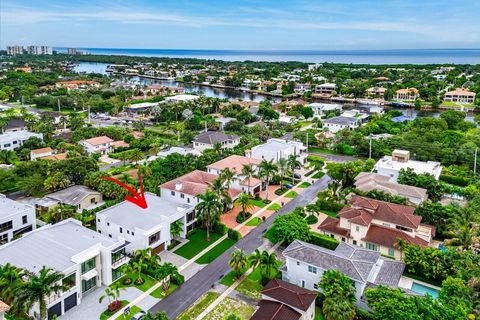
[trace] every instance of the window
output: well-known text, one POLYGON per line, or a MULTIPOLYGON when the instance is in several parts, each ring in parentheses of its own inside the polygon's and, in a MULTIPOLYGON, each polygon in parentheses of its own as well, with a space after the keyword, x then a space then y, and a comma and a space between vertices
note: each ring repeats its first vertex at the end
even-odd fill
POLYGON ((125 248, 123 248, 111 254, 112 264, 122 259, 126 256, 125 248))
POLYGON ((313 285, 314 289, 318 290, 318 284, 317 283, 313 283, 315 284, 313 285))
POLYGON ((93 279, 87 280, 82 280, 82 293, 83 293, 95 287, 96 287, 96 277, 91 278, 93 279))
POLYGON ((110 224, 111 223, 107 222, 107 226, 110 226, 110 224))
POLYGON ((28 223, 28 219, 27 215, 23 215, 25 216, 22 216, 22 222, 23 224, 27 224, 28 223))
POLYGON ((341 240, 343 242, 345 242, 345 237, 342 237, 341 240))
POLYGON ((6 231, 9 230, 13 228, 13 224, 12 221, 10 221, 0 224, 0 232, 6 231))
POLYGON ((371 243, 367 243, 366 246, 366 248, 371 250, 378 251, 378 246, 375 244, 371 243))
POLYGON ((95 268, 96 264, 96 258, 94 257, 86 261, 81 264, 81 270, 82 274, 83 274, 95 268))
POLYGON ((190 203, 190 198, 187 198, 187 203, 190 203))
POLYGON ((0 235, 0 245, 4 244, 8 242, 8 234, 6 233, 2 235, 0 235))
POLYGON ((299 260, 298 262, 297 260, 296 265, 299 266, 300 264, 299 260))
POLYGON ((123 228, 121 226, 119 229, 120 234, 121 233, 123 233, 123 228))
POLYGON ((112 272, 112 280, 115 281, 121 277, 123 276, 123 274, 121 270, 121 268, 116 268, 118 269, 113 269, 112 272))
POLYGON ((358 226, 356 226, 355 229, 358 233, 360 229, 360 227, 358 226))
POLYGON ((110 234, 107 235, 111 238, 112 238, 112 235, 110 234))
POLYGON ((317 268, 313 266, 309 265, 308 267, 308 271, 311 273, 312 273, 316 274, 317 272, 317 268))
POLYGON ((182 193, 181 192, 180 196, 183 200, 184 199, 185 195, 182 193))
POLYGON ((100 222, 100 219, 97 219, 97 222, 100 222))
POLYGON ((306 284, 305 280, 301 280, 301 287, 305 288, 306 284))
POLYGON ((130 234, 130 232, 131 231, 127 230, 127 234, 130 234))
POLYGON ((388 255, 393 257, 395 253, 395 252, 394 248, 388 248, 388 255))
POLYGON ((150 236, 149 239, 149 245, 150 245, 160 240, 160 232, 156 232, 156 233, 150 236))
POLYGON ((353 245, 357 245, 357 241, 355 240, 353 240, 353 245))
POLYGON ((174 196, 175 196, 175 192, 173 191, 171 191, 171 195, 174 196))
POLYGON ((134 232, 132 230, 131 235, 134 236, 134 232))
POLYGON ((66 288, 64 291, 67 291, 74 287, 75 287, 76 283, 76 273, 73 273, 63 278, 62 283, 66 288))

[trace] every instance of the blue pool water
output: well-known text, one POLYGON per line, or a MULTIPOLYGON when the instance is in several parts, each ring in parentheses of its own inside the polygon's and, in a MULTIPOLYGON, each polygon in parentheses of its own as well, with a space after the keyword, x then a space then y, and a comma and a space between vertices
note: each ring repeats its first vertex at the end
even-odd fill
POLYGON ((413 282, 411 289, 413 291, 417 293, 425 295, 428 294, 433 298, 435 299, 438 298, 438 290, 435 289, 421 284, 419 283, 413 282))

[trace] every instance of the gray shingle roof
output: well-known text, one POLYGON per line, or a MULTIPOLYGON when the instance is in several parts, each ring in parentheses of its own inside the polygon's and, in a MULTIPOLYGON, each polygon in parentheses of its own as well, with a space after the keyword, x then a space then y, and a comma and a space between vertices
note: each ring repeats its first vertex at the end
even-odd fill
POLYGON ((323 123, 327 123, 345 125, 350 125, 357 122, 358 121, 354 118, 342 116, 338 116, 328 119, 323 120, 322 119, 323 123))
POLYGON ((220 143, 226 141, 234 140, 239 139, 239 136, 230 134, 226 134, 222 132, 212 131, 208 131, 200 134, 194 139, 194 141, 206 144, 214 144, 218 142, 220 143))
POLYGON ((65 189, 46 195, 45 198, 53 199, 65 204, 76 206, 81 203, 84 198, 92 194, 96 194, 100 195, 100 193, 85 186, 79 185, 75 185, 65 189))
POLYGON ((390 260, 385 258, 381 258, 383 262, 379 272, 378 273, 374 282, 375 284, 392 286, 395 287, 397 286, 403 273, 405 266, 401 261, 390 260))

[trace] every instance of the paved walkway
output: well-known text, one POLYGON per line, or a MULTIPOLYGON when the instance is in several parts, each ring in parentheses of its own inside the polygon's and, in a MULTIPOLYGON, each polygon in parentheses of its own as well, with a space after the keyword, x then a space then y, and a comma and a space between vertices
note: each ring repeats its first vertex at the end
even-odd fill
MULTIPOLYGON (((162 263, 169 262, 173 264, 179 268, 187 263, 189 260, 185 258, 170 251, 164 251, 159 254, 159 255, 161 259, 162 263)), ((182 269, 179 273, 183 275, 185 277, 185 281, 186 281, 192 277, 202 269, 205 265, 201 265, 197 263, 193 263, 189 264, 188 268, 182 268, 182 269)))
MULTIPOLYGON (((150 311, 155 313, 161 310, 165 311, 170 318, 174 319, 191 305, 202 295, 206 292, 229 271, 228 261, 231 253, 235 248, 233 247, 226 251, 216 259, 187 281, 171 294, 155 305, 150 311)), ((318 192, 327 188, 331 179, 326 175, 307 188, 299 196, 295 198, 278 211, 273 214, 257 227, 236 243, 235 247, 243 249, 248 255, 264 243, 263 234, 272 224, 276 216, 286 214, 291 212, 298 206, 304 206, 316 198, 318 192)))

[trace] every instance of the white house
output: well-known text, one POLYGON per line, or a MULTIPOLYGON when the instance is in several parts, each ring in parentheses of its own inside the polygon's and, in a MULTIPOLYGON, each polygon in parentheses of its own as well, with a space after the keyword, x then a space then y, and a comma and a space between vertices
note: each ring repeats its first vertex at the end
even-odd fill
POLYGON ((324 272, 331 269, 338 270, 353 281, 356 290, 355 294, 358 302, 368 284, 389 286, 393 288, 398 287, 405 265, 401 262, 382 257, 381 253, 341 242, 334 251, 332 250, 297 240, 295 240, 282 252, 285 259, 285 264, 281 268, 283 280, 310 290, 315 290, 320 291, 318 284, 324 272))
POLYGON ((185 155, 190 154, 195 155, 197 156, 202 154, 202 153, 192 148, 180 147, 173 146, 168 149, 159 152, 154 156, 150 156, 147 160, 147 162, 150 162, 160 158, 162 159, 166 157, 171 154, 177 153, 181 155, 185 155))
POLYGON ((242 174, 242 170, 244 166, 248 165, 252 166, 253 170, 258 173, 258 167, 262 160, 236 155, 232 155, 228 157, 211 164, 207 166, 207 172, 217 175, 220 175, 221 171, 228 168, 235 173, 234 179, 231 185, 234 189, 239 189, 246 193, 250 192, 250 196, 260 192, 262 188, 262 181, 254 177, 247 178, 246 176, 242 174))
POLYGON ((342 105, 338 104, 320 103, 312 103, 308 105, 314 112, 314 116, 318 117, 322 117, 329 111, 339 110, 340 112, 342 109, 342 105))
POLYGON ((19 131, 15 131, 7 132, 0 134, 0 150, 13 150, 22 146, 25 141, 32 137, 36 137, 43 141, 43 135, 40 133, 35 133, 24 130, 19 131))
POLYGON ((100 137, 96 137, 84 140, 79 141, 79 144, 84 147, 85 150, 89 155, 95 153, 100 153, 101 155, 105 155, 113 151, 113 147, 112 144, 113 140, 106 136, 98 136, 100 137))
POLYGON ((198 135, 193 141, 193 146, 195 150, 202 152, 207 149, 212 149, 218 142, 222 149, 231 148, 237 146, 240 142, 240 137, 236 135, 230 134, 226 134, 222 132, 214 131, 207 131, 198 135))
POLYGON ((454 102, 462 104, 471 104, 475 102, 476 93, 468 90, 462 89, 455 89, 457 90, 450 91, 445 93, 444 97, 444 101, 449 102, 454 102))
POLYGON ((8 198, 4 195, 0 193, 0 246, 10 241, 15 237, 32 230, 36 228, 36 220, 35 207, 15 201, 8 198))
POLYGON ((399 175, 401 169, 405 169, 411 168, 415 173, 420 174, 429 174, 438 180, 440 176, 442 169, 440 162, 430 161, 425 162, 421 161, 410 160, 410 152, 405 150, 394 150, 391 156, 385 156, 376 163, 374 168, 378 174, 389 177, 391 182, 397 182, 399 175))
POLYGON ((169 96, 171 97, 166 97, 164 101, 167 102, 173 103, 178 102, 193 101, 199 99, 199 96, 195 95, 187 94, 178 94, 180 95, 169 96))
POLYGON ((250 150, 246 150, 246 156, 250 158, 269 161, 272 160, 275 164, 280 158, 287 159, 291 155, 296 155, 298 160, 303 164, 305 164, 307 156, 306 147, 302 142, 289 140, 291 141, 276 138, 272 138, 263 144, 254 147, 250 150))
MULTIPOLYGON (((53 294, 46 299, 47 310, 49 320, 55 315, 59 316, 81 303, 85 296, 101 286, 108 285, 123 275, 119 268, 129 260, 125 255, 125 241, 113 239, 82 226, 80 222, 74 219, 67 219, 56 224, 44 226, 25 235, 21 238, 0 247, 0 264, 8 263, 35 273, 39 272, 43 266, 49 267, 64 274, 62 282, 67 288, 58 294, 53 294)), ((37 303, 30 309, 30 315, 35 318, 39 318, 39 309, 37 303)))
POLYGON ((338 116, 331 118, 322 120, 323 125, 326 130, 332 133, 335 133, 342 130, 346 129, 353 130, 353 129, 358 127, 360 121, 357 119, 353 117, 338 116))
POLYGON ((315 94, 327 95, 331 95, 336 89, 337 88, 336 84, 332 83, 326 83, 322 84, 316 85, 315 90, 315 94))
POLYGON ((45 157, 53 155, 53 149, 49 147, 45 147, 47 148, 43 148, 31 150, 30 155, 30 160, 34 160, 36 159, 45 157))
POLYGON ((396 100, 405 101, 413 101, 419 98, 419 93, 418 89, 414 88, 408 88, 404 89, 400 89, 396 91, 396 100))
POLYGON ((139 249, 151 248, 153 253, 158 253, 165 250, 171 242, 172 238, 170 226, 178 220, 183 229, 179 236, 185 237, 187 230, 195 221, 195 209, 193 204, 178 204, 157 196, 155 194, 146 192, 145 196, 148 207, 144 210, 138 206, 127 201, 125 201, 96 213, 97 223, 97 231, 111 238, 118 239, 124 239, 129 243, 126 248, 129 253, 139 249))

